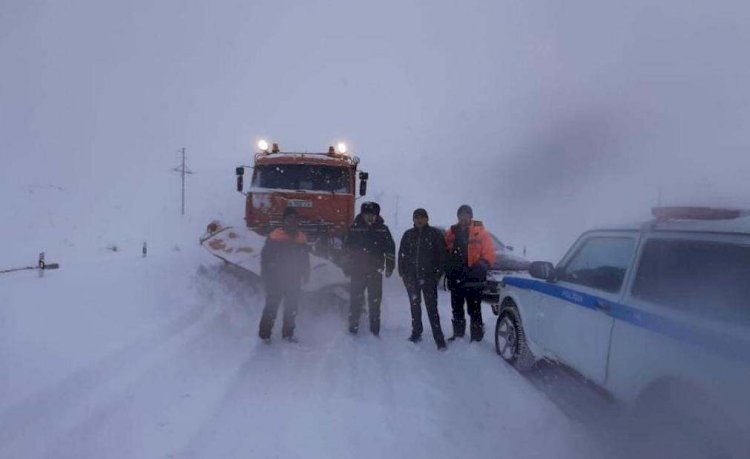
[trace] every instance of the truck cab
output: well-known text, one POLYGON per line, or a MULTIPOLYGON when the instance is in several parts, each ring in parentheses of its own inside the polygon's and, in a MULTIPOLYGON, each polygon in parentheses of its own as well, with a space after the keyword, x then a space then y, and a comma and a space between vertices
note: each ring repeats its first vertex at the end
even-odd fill
POLYGON ((355 216, 356 184, 359 177, 361 195, 366 194, 367 173, 361 172, 357 176, 359 159, 346 153, 330 147, 328 153, 282 152, 275 143, 273 149, 256 153, 253 167, 243 166, 237 168, 238 190, 246 195, 245 206, 245 222, 249 229, 264 236, 274 228, 280 226, 283 210, 290 206, 297 210, 302 230, 313 244, 337 247, 355 216), (252 169, 250 187, 245 191, 242 186, 245 169, 252 169))

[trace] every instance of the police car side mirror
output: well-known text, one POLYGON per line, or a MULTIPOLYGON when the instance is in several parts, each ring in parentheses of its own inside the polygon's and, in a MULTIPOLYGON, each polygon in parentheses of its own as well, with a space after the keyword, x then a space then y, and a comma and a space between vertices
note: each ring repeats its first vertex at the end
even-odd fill
POLYGON ((532 262, 529 268, 529 272, 532 277, 550 282, 555 282, 555 268, 553 264, 549 262, 540 261, 532 262))

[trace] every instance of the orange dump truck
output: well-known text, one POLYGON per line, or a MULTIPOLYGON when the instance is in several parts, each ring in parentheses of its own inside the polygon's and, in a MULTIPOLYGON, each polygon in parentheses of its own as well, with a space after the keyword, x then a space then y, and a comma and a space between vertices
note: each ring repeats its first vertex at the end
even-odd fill
POLYGON ((261 141, 253 165, 236 167, 237 190, 245 195, 245 228, 224 227, 221 223, 215 221, 208 225, 207 232, 201 239, 201 244, 217 257, 255 273, 259 273, 259 256, 265 236, 273 229, 280 226, 282 213, 288 206, 297 209, 301 229, 309 239, 316 262, 334 264, 325 271, 340 271, 337 266, 343 239, 347 229, 354 219, 356 194, 366 195, 368 173, 358 171, 359 158, 347 153, 345 145, 341 144, 321 153, 283 152, 276 143, 270 148, 266 142, 261 141), (245 179, 250 176, 250 183, 245 188, 245 179))

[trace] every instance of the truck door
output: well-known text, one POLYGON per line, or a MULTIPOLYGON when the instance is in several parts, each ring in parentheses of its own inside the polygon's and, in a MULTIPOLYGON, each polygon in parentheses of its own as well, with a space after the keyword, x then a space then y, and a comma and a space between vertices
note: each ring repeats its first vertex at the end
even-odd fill
POLYGON ((637 235, 630 233, 591 233, 581 238, 557 268, 557 282, 551 285, 541 299, 545 317, 539 325, 541 334, 544 338, 544 345, 552 354, 588 378, 600 384, 606 381, 607 363, 613 320, 609 313, 613 306, 620 300, 623 283, 631 265, 637 244, 637 235))

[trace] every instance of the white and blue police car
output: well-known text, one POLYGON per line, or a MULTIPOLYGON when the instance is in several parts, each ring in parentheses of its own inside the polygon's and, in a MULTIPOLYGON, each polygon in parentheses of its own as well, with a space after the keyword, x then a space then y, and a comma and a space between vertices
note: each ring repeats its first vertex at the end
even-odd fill
POLYGON ((541 358, 564 364, 600 386, 616 399, 628 402, 662 400, 686 393, 693 414, 705 409, 741 428, 750 427, 750 211, 697 207, 662 207, 652 209, 655 219, 642 225, 594 230, 583 233, 557 265, 546 262, 532 262, 528 275, 507 275, 500 280, 493 310, 498 316, 495 335, 496 352, 506 361, 521 371, 529 369, 541 358))

